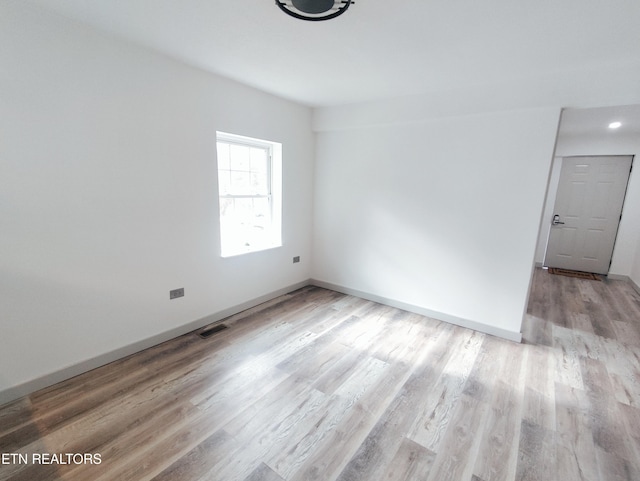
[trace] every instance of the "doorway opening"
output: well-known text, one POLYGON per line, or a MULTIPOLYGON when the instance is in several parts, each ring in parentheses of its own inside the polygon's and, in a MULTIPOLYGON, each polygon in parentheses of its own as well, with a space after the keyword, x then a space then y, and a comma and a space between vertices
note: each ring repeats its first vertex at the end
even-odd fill
MULTIPOLYGON (((557 199, 563 195, 560 191, 562 168, 568 158, 613 157, 616 161, 626 157, 631 167, 634 156, 640 153, 640 105, 580 109, 564 109, 560 120, 553 163, 548 187, 547 198, 540 229, 535 259, 537 267, 554 266, 548 254, 549 242, 552 236, 552 230, 558 230, 562 250, 570 243, 572 235, 577 235, 577 230, 562 229, 568 225, 565 213, 555 211, 557 199), (620 127, 616 129, 609 128, 609 123, 620 122, 620 127)), ((640 177, 635 168, 630 174, 629 167, 626 172, 626 180, 622 180, 623 188, 623 207, 618 215, 606 214, 618 223, 613 229, 613 242, 612 253, 608 256, 604 273, 614 279, 634 280, 639 277, 640 263, 636 255, 640 242, 640 177)), ((589 189, 585 185, 579 186, 569 193, 570 202, 576 203, 589 189)), ((589 239, 583 242, 592 251, 597 244, 597 238, 603 236, 594 228, 588 232, 589 239)), ((609 187, 606 183, 595 188, 595 196, 606 197, 609 187)), ((584 266, 572 269, 594 272, 594 268, 584 266)), ((601 210, 605 200, 595 200, 596 207, 601 210)), ((588 251, 585 257, 597 257, 588 251)), ((603 213, 597 212, 597 217, 601 217, 603 213)), ((586 165, 576 161, 576 165, 586 165)))

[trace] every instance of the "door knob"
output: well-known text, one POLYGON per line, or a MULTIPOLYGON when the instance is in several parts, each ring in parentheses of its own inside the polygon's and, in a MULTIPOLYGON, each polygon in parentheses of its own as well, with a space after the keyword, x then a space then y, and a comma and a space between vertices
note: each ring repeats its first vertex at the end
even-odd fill
POLYGON ((555 214, 553 217, 552 221, 552 225, 562 225, 566 223, 561 221, 560 220, 560 216, 559 214, 555 214))

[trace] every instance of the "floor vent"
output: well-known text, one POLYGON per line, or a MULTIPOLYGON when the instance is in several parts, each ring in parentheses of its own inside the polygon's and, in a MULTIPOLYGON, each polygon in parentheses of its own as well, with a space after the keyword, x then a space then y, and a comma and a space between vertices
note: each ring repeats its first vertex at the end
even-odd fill
POLYGON ((200 332, 199 333, 200 337, 205 339, 219 332, 228 328, 229 327, 224 324, 220 324, 206 328, 200 332))
POLYGON ((599 281, 601 280, 599 276, 593 273, 583 272, 551 267, 547 270, 552 274, 560 275, 582 279, 594 280, 599 281))

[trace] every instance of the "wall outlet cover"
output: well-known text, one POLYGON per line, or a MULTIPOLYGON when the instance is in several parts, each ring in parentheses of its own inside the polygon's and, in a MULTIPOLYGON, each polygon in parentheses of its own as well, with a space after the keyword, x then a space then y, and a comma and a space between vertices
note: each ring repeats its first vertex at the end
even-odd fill
POLYGON ((170 300, 173 299, 181 297, 185 296, 184 295, 184 288, 177 288, 179 289, 170 290, 170 300))

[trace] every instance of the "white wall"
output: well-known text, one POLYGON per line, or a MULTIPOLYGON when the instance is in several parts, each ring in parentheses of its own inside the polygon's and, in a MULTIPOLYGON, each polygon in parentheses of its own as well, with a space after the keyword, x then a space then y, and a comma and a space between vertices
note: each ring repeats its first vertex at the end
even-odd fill
POLYGON ((550 226, 550 222, 558 186, 560 169, 563 156, 588 155, 635 155, 634 168, 630 177, 610 270, 610 275, 630 277, 638 284, 640 280, 639 273, 634 271, 634 263, 636 259, 640 240, 640 175, 637 167, 640 156, 640 138, 636 135, 620 136, 604 135, 564 136, 560 135, 558 139, 556 153, 546 206, 536 254, 536 263, 543 263, 550 226))
POLYGON ((43 384, 74 373, 75 366, 88 367, 144 346, 145 340, 194 328, 194 322, 306 281, 310 276, 310 257, 314 142, 309 109, 183 65, 140 48, 107 37, 66 20, 13 2, 0 3, 0 297, 2 309, 0 344, 0 403, 43 384), (283 248, 227 259, 220 258, 215 151, 215 130, 283 142, 284 185, 283 248), (184 286, 186 297, 169 302, 168 290, 184 286), (292 264, 294 254, 302 257, 301 264, 292 264))
MULTIPOLYGON (((637 85, 640 63, 636 60, 538 78, 459 91, 315 110, 313 128, 318 132, 314 183, 314 142, 310 110, 197 70, 17 2, 0 2, 0 357, 0 402, 117 355, 135 351, 147 342, 183 331, 197 323, 305 281, 310 277, 504 335, 517 337, 525 307, 559 107, 640 103, 637 85), (284 248, 227 260, 219 257, 214 136, 216 129, 284 143, 284 248), (169 302, 167 290, 185 286, 186 297, 169 302), (310 269, 313 213, 314 263, 310 269), (291 264, 293 255, 303 256, 301 264, 291 264)), ((640 280, 640 256, 636 255, 631 275, 640 280)))
POLYGON ((317 138, 313 278, 325 283, 364 293, 448 320, 518 340, 529 287, 539 223, 553 151, 560 108, 547 108, 449 117, 412 122, 331 129, 325 123, 317 138))
MULTIPOLYGON (((314 258, 312 276, 327 285, 354 292, 443 319, 514 339, 518 339, 532 275, 561 107, 592 107, 640 103, 640 62, 635 59, 590 66, 504 81, 493 85, 476 85, 472 79, 466 88, 357 104, 314 109, 313 127, 318 132, 314 216, 314 258)), ((636 277, 640 271, 636 255, 636 277)))

